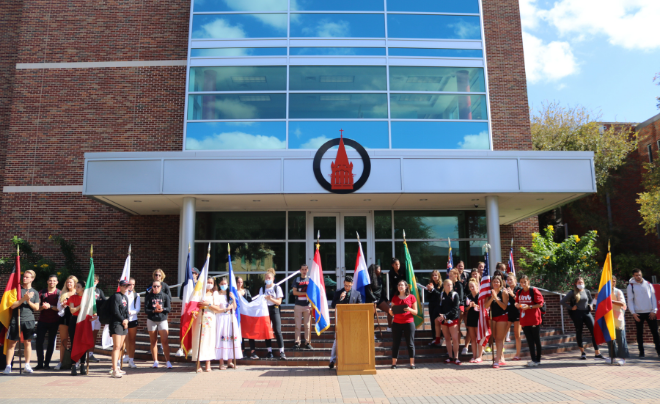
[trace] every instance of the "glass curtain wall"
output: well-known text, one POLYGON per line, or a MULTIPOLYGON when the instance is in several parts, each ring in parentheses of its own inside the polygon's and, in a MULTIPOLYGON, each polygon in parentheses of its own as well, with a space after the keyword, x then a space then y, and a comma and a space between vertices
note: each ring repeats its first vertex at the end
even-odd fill
POLYGON ((488 98, 485 77, 479 0, 452 1, 444 0, 364 0, 358 1, 292 0, 245 1, 227 0, 193 0, 187 97, 185 150, 266 149, 316 149, 327 140, 337 137, 340 127, 346 136, 371 149, 490 149, 488 98))

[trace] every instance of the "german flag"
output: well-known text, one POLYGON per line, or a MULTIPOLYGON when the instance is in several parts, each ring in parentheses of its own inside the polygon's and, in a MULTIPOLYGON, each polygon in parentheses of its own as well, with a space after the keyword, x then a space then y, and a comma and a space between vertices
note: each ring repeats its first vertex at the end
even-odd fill
POLYGON ((18 299, 21 293, 21 286, 20 254, 17 253, 16 263, 13 271, 11 274, 0 303, 0 342, 3 346, 3 352, 6 356, 7 350, 7 342, 6 340, 10 323, 12 317, 13 311, 11 307, 18 299))

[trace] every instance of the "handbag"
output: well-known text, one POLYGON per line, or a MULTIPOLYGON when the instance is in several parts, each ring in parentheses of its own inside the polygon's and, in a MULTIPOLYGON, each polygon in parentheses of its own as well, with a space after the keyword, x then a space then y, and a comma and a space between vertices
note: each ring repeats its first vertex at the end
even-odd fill
POLYGON ((61 355, 60 361, 61 363, 60 369, 63 370, 70 370, 72 366, 71 354, 71 350, 70 349, 66 349, 61 355))

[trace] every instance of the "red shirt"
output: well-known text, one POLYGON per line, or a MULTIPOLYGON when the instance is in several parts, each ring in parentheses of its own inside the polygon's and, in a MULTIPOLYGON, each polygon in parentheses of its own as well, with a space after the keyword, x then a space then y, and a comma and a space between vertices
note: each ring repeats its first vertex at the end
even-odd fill
MULTIPOLYGON (((79 307, 81 303, 82 298, 83 297, 76 294, 74 294, 67 299, 66 306, 67 306, 72 303, 73 303, 74 307, 77 308, 79 307)), ((77 316, 79 313, 79 309, 76 313, 71 312, 73 316, 77 316)))
MULTIPOLYGON (((393 297, 392 302, 393 305, 406 305, 410 308, 414 308, 416 301, 415 297, 411 294, 404 299, 400 299, 398 295, 393 297)), ((400 324, 412 323, 414 320, 414 316, 409 312, 405 312, 401 314, 394 314, 393 322, 400 324)))
MULTIPOLYGON (((527 326, 536 326, 540 325, 542 320, 541 316, 541 312, 539 308, 533 308, 535 309, 520 310, 520 324, 522 327, 527 326)), ((524 289, 519 292, 516 298, 516 302, 520 304, 535 305, 543 304, 544 302, 543 296, 537 288, 534 288, 534 295, 533 300, 530 294, 531 287, 530 290, 526 291, 524 289)))

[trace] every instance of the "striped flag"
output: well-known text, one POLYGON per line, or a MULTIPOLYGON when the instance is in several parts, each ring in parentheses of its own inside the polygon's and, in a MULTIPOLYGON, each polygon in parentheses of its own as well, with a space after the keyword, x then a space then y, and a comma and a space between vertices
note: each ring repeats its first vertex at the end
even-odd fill
POLYGON ((479 322, 477 332, 477 340, 482 346, 486 346, 491 333, 490 327, 489 316, 486 309, 484 309, 485 303, 488 298, 491 294, 491 290, 489 266, 488 252, 486 251, 484 262, 485 264, 480 286, 480 290, 478 299, 479 311, 479 322))
POLYGON ((80 310, 77 317, 76 330, 71 352, 71 360, 76 363, 89 350, 94 348, 95 342, 92 327, 93 317, 97 314, 94 283, 95 279, 95 273, 93 260, 90 256, 90 269, 80 305, 80 310))
POLYGON ((602 273, 600 282, 596 308, 595 312, 594 337, 596 344, 602 344, 616 339, 613 313, 612 292, 612 274, 611 253, 608 251, 602 273))
POLYGON ((448 238, 449 251, 448 252, 447 272, 447 275, 452 268, 453 270, 453 255, 452 251, 451 242, 450 238, 448 238))
POLYGON ((181 346, 187 356, 192 347, 192 327, 194 322, 194 318, 199 312, 199 304, 204 299, 206 291, 206 287, 209 269, 210 251, 210 242, 209 244, 206 261, 202 270, 187 301, 184 304, 184 312, 181 317, 180 328, 180 332, 184 336, 180 337, 181 342, 181 346))
POLYGON ((360 292, 363 302, 366 302, 366 287, 371 283, 362 248, 361 243, 358 238, 358 246, 359 244, 358 254, 356 260, 356 265, 354 275, 355 289, 360 292))
POLYGON ((6 356, 8 346, 7 339, 10 324, 13 314, 13 309, 10 307, 21 297, 21 279, 20 256, 18 249, 17 250, 17 254, 16 263, 13 271, 10 276, 5 290, 0 301, 0 342, 3 346, 3 351, 6 356))
POLYGON ((236 301, 236 306, 237 304, 236 310, 234 314, 236 316, 237 320, 238 327, 240 328, 241 324, 241 299, 238 299, 239 294, 238 294, 236 282, 236 278, 234 274, 232 264, 231 253, 230 248, 228 242, 228 267, 229 287, 229 291, 233 294, 236 301))
POLYGON ((319 250, 320 244, 317 243, 316 250, 313 263, 309 272, 309 283, 306 291, 306 295, 312 306, 314 319, 313 320, 317 335, 319 335, 330 327, 330 319, 328 306, 319 250))
POLYGON ((404 241, 403 241, 405 252, 405 263, 406 277, 409 281, 410 290, 410 294, 414 296, 416 300, 417 304, 417 313, 414 317, 414 322, 416 328, 424 324, 424 307, 422 302, 420 298, 419 287, 415 276, 411 258, 405 238, 405 232, 404 235, 404 241))
POLYGON ((509 256, 508 267, 508 273, 510 273, 514 275, 515 277, 516 273, 514 263, 513 247, 511 247, 509 256))

